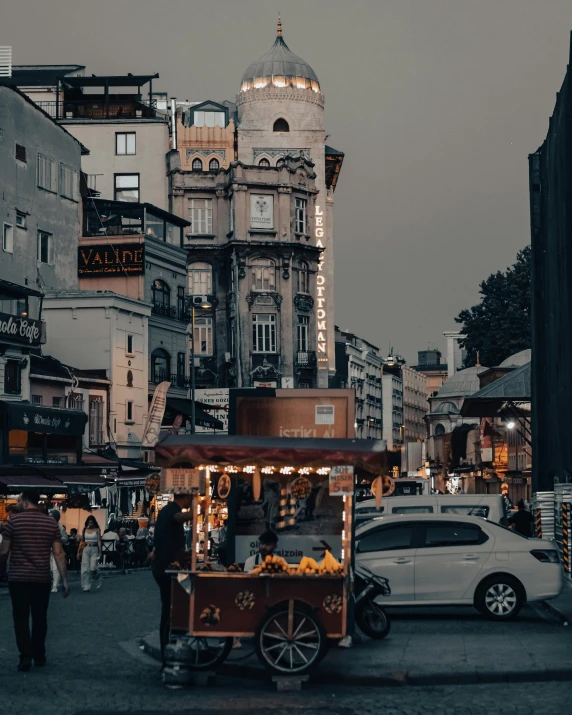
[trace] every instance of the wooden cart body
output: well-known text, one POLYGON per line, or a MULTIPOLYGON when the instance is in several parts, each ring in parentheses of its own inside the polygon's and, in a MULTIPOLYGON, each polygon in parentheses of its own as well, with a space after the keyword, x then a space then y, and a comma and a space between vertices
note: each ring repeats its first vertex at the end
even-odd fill
POLYGON ((346 633, 347 578, 343 575, 301 575, 295 574, 273 575, 253 575, 240 573, 194 572, 177 573, 177 578, 189 577, 192 591, 189 596, 177 579, 174 580, 172 606, 172 628, 198 637, 254 637, 258 625, 270 609, 282 604, 293 602, 307 606, 313 610, 319 618, 329 638, 342 638, 346 633), (209 618, 213 608, 217 610, 215 619, 209 618))

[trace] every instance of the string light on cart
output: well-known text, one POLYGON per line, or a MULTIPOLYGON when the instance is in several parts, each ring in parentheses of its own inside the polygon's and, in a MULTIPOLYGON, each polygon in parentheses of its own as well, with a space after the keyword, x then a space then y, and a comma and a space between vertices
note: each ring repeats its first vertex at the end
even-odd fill
POLYGON ((316 473, 319 475, 323 475, 321 476, 328 475, 330 472, 330 468, 328 467, 317 468, 316 473))
POLYGON ((249 465, 251 466, 247 466, 243 467, 243 473, 252 474, 254 473, 256 468, 254 465, 249 465))
POLYGON ((280 470, 280 473, 283 474, 288 475, 294 472, 294 467, 288 467, 290 466, 286 467, 282 467, 280 470))
POLYGON ((261 473, 266 474, 273 474, 275 470, 276 469, 272 466, 266 466, 268 467, 264 467, 261 469, 261 473))

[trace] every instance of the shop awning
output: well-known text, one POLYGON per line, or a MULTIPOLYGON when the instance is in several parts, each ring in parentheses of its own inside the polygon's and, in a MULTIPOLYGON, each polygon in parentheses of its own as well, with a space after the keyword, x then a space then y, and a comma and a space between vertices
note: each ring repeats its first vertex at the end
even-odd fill
POLYGON ((26 489, 37 489, 46 492, 64 493, 68 490, 65 485, 60 481, 56 479, 51 479, 38 475, 32 475, 28 474, 16 475, 0 475, 0 493, 18 493, 26 489))
POLYGON ((56 409, 36 406, 29 403, 0 401, 0 409, 5 421, 8 430, 22 430, 30 432, 76 436, 80 436, 84 434, 87 416, 82 410, 56 409))
POLYGON ((196 435, 169 435, 155 446, 155 452, 163 466, 173 466, 184 463, 197 464, 230 464, 238 466, 246 466, 252 464, 263 466, 322 467, 340 465, 354 465, 375 474, 387 463, 386 441, 382 440, 334 439, 296 439, 265 437, 237 436, 216 436, 200 434, 196 435))
POLYGON ((77 486, 99 488, 109 484, 103 476, 87 474, 71 474, 69 475, 64 475, 59 477, 63 483, 70 486, 77 486))
MULTIPOLYGON (((215 430, 223 430, 224 426, 222 422, 209 414, 201 407, 202 403, 195 402, 195 424, 207 428, 215 430)), ((180 414, 185 418, 191 420, 192 405, 192 401, 184 399, 167 397, 167 414, 180 414)))
POLYGON ((529 362, 486 386, 477 392, 465 398, 461 411, 462 417, 493 417, 500 411, 507 402, 530 402, 531 396, 531 363, 529 362))

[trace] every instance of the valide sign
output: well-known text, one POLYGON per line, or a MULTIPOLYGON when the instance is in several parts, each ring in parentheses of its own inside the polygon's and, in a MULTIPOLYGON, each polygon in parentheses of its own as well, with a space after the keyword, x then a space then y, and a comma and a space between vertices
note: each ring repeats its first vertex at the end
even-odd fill
POLYGON ((34 320, 27 318, 0 313, 0 338, 6 338, 14 342, 30 345, 39 345, 41 342, 41 321, 34 320))
POLYGON ((136 243, 115 246, 111 244, 82 246, 78 247, 78 276, 83 277, 106 276, 124 276, 143 275, 145 271, 144 250, 144 244, 136 243))

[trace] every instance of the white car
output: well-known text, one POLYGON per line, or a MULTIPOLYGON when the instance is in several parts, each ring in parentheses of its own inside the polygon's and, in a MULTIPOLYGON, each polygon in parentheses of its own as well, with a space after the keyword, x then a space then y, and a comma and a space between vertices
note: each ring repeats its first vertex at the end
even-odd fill
POLYGON ((473 605, 484 614, 492 618, 505 620, 515 617, 524 603, 550 599, 559 595, 563 587, 563 575, 556 544, 546 540, 526 537, 480 517, 439 514, 381 516, 356 528, 356 563, 370 569, 375 575, 387 578, 391 589, 391 595, 380 600, 380 604, 390 606, 420 606, 473 605))

